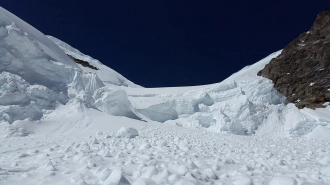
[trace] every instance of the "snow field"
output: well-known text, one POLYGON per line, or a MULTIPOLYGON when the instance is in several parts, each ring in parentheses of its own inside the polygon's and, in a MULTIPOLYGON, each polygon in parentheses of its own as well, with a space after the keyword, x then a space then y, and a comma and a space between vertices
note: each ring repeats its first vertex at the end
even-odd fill
MULTIPOLYGON (((302 138, 285 138, 240 136, 228 134, 221 134, 211 133, 204 130, 157 124, 150 124, 138 130, 138 135, 133 138, 127 137, 121 137, 124 130, 131 130, 124 128, 115 133, 98 132, 94 135, 86 137, 73 136, 65 140, 54 137, 40 138, 36 135, 23 138, 10 138, 2 141, 0 145, 13 145, 24 142, 35 144, 13 150, 1 151, 0 156, 0 183, 5 184, 45 184, 89 184, 100 185, 107 184, 193 184, 256 185, 261 184, 280 185, 325 184, 330 183, 330 142, 314 141, 302 138)), ((126 132, 136 134, 136 130, 126 132)))

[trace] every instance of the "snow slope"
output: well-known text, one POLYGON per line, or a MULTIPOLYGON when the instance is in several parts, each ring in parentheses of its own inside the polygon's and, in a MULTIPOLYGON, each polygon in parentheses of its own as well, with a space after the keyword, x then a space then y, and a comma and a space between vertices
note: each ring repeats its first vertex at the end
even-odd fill
MULTIPOLYGON (((122 85, 134 87, 139 87, 126 79, 111 69, 92 59, 89 60, 100 69, 97 73, 90 71, 84 67, 76 64, 67 54, 50 39, 34 28, 6 10, 0 7, 0 83, 0 122, 12 123, 17 120, 25 120, 23 119, 37 120, 41 119, 43 115, 57 108, 59 105, 70 104, 70 102, 84 102, 85 106, 90 107, 94 107, 93 93, 98 89, 108 84, 122 85)), ((124 105, 120 108, 113 108, 108 114, 121 115, 126 115, 137 118, 130 109, 128 99, 125 103, 121 99, 127 95, 122 91, 123 96, 115 96, 111 99, 119 102, 111 106, 124 105), (119 101, 115 98, 121 98, 119 101)), ((110 101, 96 100, 96 106, 101 102, 108 102, 110 101)), ((79 56, 87 58, 87 56, 80 54, 79 56)), ((103 105, 99 105, 100 109, 102 110, 103 105)))
POLYGON ((229 77, 220 83, 208 85, 191 87, 159 88, 131 89, 133 88, 119 87, 126 91, 134 109, 141 114, 144 119, 174 124, 189 127, 202 127, 208 130, 218 132, 225 132, 242 135, 247 134, 287 136, 300 136, 309 133, 320 124, 329 128, 330 118, 330 113, 328 108, 320 110, 303 109, 299 110, 292 104, 288 104, 283 96, 274 89, 271 81, 262 77, 257 76, 257 72, 261 69, 273 58, 280 54, 280 50, 256 63, 243 69, 229 77))
POLYGON ((82 69, 87 72, 90 72, 98 74, 97 75, 101 80, 104 84, 111 84, 120 86, 135 87, 142 87, 140 86, 135 84, 124 77, 123 76, 112 69, 104 65, 99 61, 93 58, 82 53, 78 50, 74 48, 60 40, 56 38, 51 36, 47 36, 47 37, 60 47, 65 53, 70 55, 78 59, 85 61, 98 68, 100 70, 94 70, 89 68, 83 67, 82 69))
MULTIPOLYGON (((31 40, 36 42, 34 44, 38 45, 44 52, 55 60, 63 63, 69 65, 76 67, 76 64, 58 47, 51 41, 42 33, 30 25, 11 13, 4 9, 5 8, 0 7, 1 20, 0 25, 2 26, 1 31, 3 35, 2 36, 6 35, 5 32, 6 32, 3 26, 7 26, 8 31, 8 35, 15 34, 21 35, 22 34, 29 38, 31 40), (11 32, 16 32, 14 33, 9 33, 11 32)), ((30 47, 26 46, 25 45, 25 49, 30 49, 30 47)))
POLYGON ((219 83, 193 87, 141 88, 98 61, 82 53, 65 43, 51 36, 47 37, 31 26, 0 7, 0 184, 85 184, 101 185, 118 184, 174 184, 178 185, 199 184, 251 185, 266 184, 300 185, 307 184, 330 184, 330 108, 312 110, 306 108, 299 110, 292 104, 286 102, 284 97, 275 90, 270 80, 257 76, 257 72, 282 51, 276 52, 256 63, 241 70, 219 83), (76 64, 66 54, 88 62, 101 70, 93 70, 76 64))
POLYGON ((69 99, 67 92, 68 88, 67 84, 72 82, 75 74, 81 71, 79 67, 59 48, 50 40, 40 32, 4 9, 0 7, 0 62, 1 60, 0 69, 0 95, 0 121, 5 121, 11 123, 16 120, 30 118, 28 119, 37 120, 41 118, 43 114, 43 110, 55 109, 58 103, 65 104, 69 99))

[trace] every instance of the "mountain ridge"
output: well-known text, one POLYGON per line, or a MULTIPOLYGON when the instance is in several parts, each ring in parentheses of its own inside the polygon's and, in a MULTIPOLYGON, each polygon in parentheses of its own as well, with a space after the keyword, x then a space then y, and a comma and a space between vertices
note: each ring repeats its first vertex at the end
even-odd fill
POLYGON ((270 61, 270 63, 265 66, 265 68, 258 72, 258 75, 272 80, 276 89, 281 93, 285 95, 288 101, 295 104, 300 109, 305 107, 314 108, 322 108, 326 106, 325 103, 330 102, 330 23, 330 11, 322 11, 317 17, 309 31, 302 34, 286 46, 278 57, 270 61))

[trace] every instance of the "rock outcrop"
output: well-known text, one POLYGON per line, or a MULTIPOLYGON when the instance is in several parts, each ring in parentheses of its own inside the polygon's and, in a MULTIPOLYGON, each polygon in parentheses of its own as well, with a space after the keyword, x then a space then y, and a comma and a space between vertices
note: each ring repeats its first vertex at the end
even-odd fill
POLYGON ((90 64, 86 61, 81 60, 76 58, 72 56, 67 54, 72 60, 78 64, 82 65, 82 66, 90 68, 96 70, 100 70, 98 68, 90 64))
POLYGON ((324 107, 324 102, 330 102, 330 11, 324 11, 319 14, 310 30, 302 34, 283 49, 282 53, 277 57, 271 60, 269 64, 267 64, 263 70, 259 71, 258 75, 272 80, 276 89, 285 96, 289 102, 294 103, 298 108, 302 108, 306 107, 311 108, 315 108, 324 107))

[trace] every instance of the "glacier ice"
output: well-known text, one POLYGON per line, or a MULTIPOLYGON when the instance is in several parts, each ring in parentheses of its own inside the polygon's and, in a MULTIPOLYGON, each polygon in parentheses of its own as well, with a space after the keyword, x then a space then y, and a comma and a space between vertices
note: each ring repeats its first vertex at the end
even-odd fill
POLYGON ((10 124, 16 120, 22 120, 28 118, 35 120, 42 118, 43 114, 43 110, 48 110, 55 109, 59 103, 65 104, 70 99, 66 94, 62 92, 58 92, 41 85, 32 85, 19 76, 6 72, 2 72, 0 75, 0 120, 9 122, 10 124))
POLYGON ((171 107, 169 103, 163 103, 161 104, 151 105, 151 106, 144 109, 136 109, 137 112, 143 115, 153 121, 164 122, 168 120, 178 119, 178 115, 177 113, 173 107, 171 107))
MULTIPOLYGON (((54 110, 60 105, 70 104, 80 102, 86 106, 91 108, 95 108, 95 102, 93 98, 94 91, 103 87, 111 81, 118 85, 134 86, 139 87, 126 79, 111 69, 106 67, 96 60, 92 61, 103 67, 98 74, 83 67, 78 65, 71 59, 67 55, 62 49, 53 42, 54 38, 49 38, 14 15, 0 7, 0 39, 1 43, 0 52, 0 111, 0 121, 5 122, 12 123, 16 120, 25 120, 23 119, 37 120, 41 119, 48 110, 54 110)), ((110 110, 109 106, 108 113, 117 115, 138 118, 130 110, 130 106, 125 93, 124 91, 124 98, 118 100, 116 105, 124 105, 110 110), (126 96, 126 102, 124 101, 126 96)), ((100 105, 101 100, 97 98, 96 103, 102 110, 108 105, 111 100, 107 100, 108 104, 100 105)), ((113 91, 109 91, 110 94, 114 95, 113 91)), ((115 96, 120 99, 123 96, 115 96)))
POLYGON ((94 92, 93 97, 95 101, 94 105, 100 110, 109 114, 117 116, 125 116, 131 118, 138 119, 138 118, 132 110, 130 101, 128 99, 126 92, 122 90, 115 89, 108 87, 103 87, 98 89, 94 92))
POLYGON ((81 52, 62 41, 51 36, 46 36, 34 28, 2 8, 0 8, 0 39, 1 43, 0 52, 0 116, 1 122, 13 123, 17 120, 40 120, 63 105, 71 110, 73 106, 84 112, 84 107, 94 109, 115 116, 124 116, 129 118, 160 122, 166 124, 171 123, 182 126, 200 128, 216 132, 223 132, 241 135, 253 134, 262 135, 271 134, 285 136, 291 135, 296 136, 305 135, 317 128, 315 132, 321 128, 329 129, 329 108, 318 110, 303 109, 299 110, 291 104, 285 101, 285 97, 275 90, 271 81, 257 75, 258 71, 262 69, 271 59, 279 55, 281 51, 276 52, 256 63, 246 67, 219 83, 201 86, 170 88, 143 88, 128 80, 120 74, 104 65, 99 61, 81 52), (85 61, 98 68, 99 70, 90 69, 77 64, 66 55, 85 61))
POLYGON ((47 37, 59 46, 65 53, 70 55, 78 59, 85 61, 98 68, 100 70, 94 70, 89 68, 83 67, 82 70, 86 72, 88 72, 95 73, 100 79, 104 84, 114 85, 130 87, 142 87, 140 86, 135 84, 124 77, 123 76, 112 69, 104 65, 99 61, 93 58, 82 53, 78 50, 72 47, 66 43, 52 36, 47 36, 47 37))

